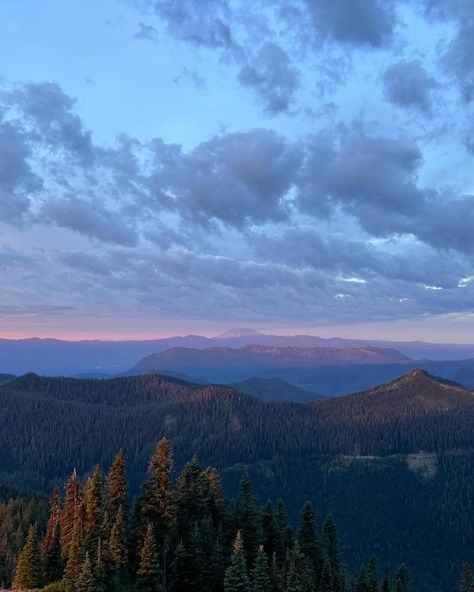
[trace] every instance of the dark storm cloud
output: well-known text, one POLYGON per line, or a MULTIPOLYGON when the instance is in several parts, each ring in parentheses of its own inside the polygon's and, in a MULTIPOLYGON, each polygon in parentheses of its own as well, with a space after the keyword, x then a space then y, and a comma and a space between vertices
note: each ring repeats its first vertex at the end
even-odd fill
POLYGON ((287 53, 274 43, 269 42, 264 44, 252 59, 240 69, 239 80, 244 86, 252 88, 261 101, 267 111, 272 114, 287 111, 290 107, 299 84, 299 71, 292 66, 287 53))
POLYGON ((123 221, 119 211, 110 211, 97 201, 91 201, 76 197, 51 199, 44 204, 41 211, 42 216, 62 227, 68 228, 90 237, 106 242, 114 243, 129 246, 135 246, 138 242, 138 237, 136 232, 130 225, 123 221))
POLYGON ((432 91, 438 87, 436 80, 428 74, 421 62, 417 59, 409 62, 399 62, 392 65, 387 69, 383 78, 385 94, 388 99, 397 106, 405 108, 410 108, 414 107, 426 113, 430 113, 432 108, 432 91))
POLYGON ((31 151, 25 134, 13 123, 7 122, 2 123, 0 118, 0 220, 14 224, 20 224, 23 216, 28 210, 30 205, 30 195, 40 190, 42 186, 41 180, 33 171, 30 164, 31 151))
POLYGON ((348 4, 346 0, 304 0, 305 8, 311 17, 317 43, 328 40, 356 46, 365 46, 375 48, 379 48, 391 42, 396 21, 392 2, 388 0, 353 0, 348 4))
POLYGON ((56 83, 45 82, 37 84, 27 84, 16 90, 11 95, 11 101, 14 106, 22 111, 23 117, 34 125, 36 133, 41 136, 41 140, 53 148, 62 150, 67 155, 87 165, 93 164, 94 158, 94 152, 90 133, 84 129, 80 118, 72 111, 76 101, 64 93, 56 83))

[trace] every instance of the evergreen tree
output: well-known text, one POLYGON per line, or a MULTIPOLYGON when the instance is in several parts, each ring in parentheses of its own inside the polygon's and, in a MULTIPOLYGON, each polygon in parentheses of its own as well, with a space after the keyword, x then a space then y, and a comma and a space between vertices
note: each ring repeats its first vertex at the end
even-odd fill
POLYGON ((201 592, 208 592, 209 588, 209 576, 210 576, 208 568, 209 562, 204 551, 204 541, 198 524, 197 523, 192 527, 189 542, 188 558, 190 569, 191 568, 193 585, 192 589, 201 592))
POLYGON ((86 485, 85 496, 85 543, 86 549, 92 556, 96 556, 98 542, 101 536, 104 513, 103 505, 102 484, 101 470, 99 465, 96 465, 94 472, 88 480, 86 485))
POLYGON ((341 566, 340 547, 335 520, 330 514, 326 519, 323 528, 323 544, 331 566, 331 575, 334 592, 339 592, 341 587, 341 566))
POLYGON ((369 579, 366 567, 362 567, 359 571, 356 579, 355 592, 369 592, 369 579))
POLYGON ((201 521, 204 517, 208 515, 208 500, 209 482, 196 457, 194 457, 186 464, 177 480, 176 501, 177 521, 178 534, 184 541, 188 541, 190 532, 189 525, 201 521))
POLYGON ((277 550, 279 546, 279 536, 278 527, 274 513, 273 504, 269 501, 259 510, 259 522, 260 540, 268 557, 273 557, 273 555, 277 550))
POLYGON ((319 588, 319 592, 333 592, 333 585, 331 565, 329 560, 327 557, 324 562, 320 578, 319 588))
POLYGON ((41 587, 42 579, 41 553, 37 538, 37 529, 36 525, 32 525, 29 529, 25 544, 20 554, 15 571, 13 585, 15 589, 24 590, 28 590, 41 587))
POLYGON ((291 551, 290 560, 287 578, 286 592, 312 592, 314 584, 311 573, 306 560, 300 549, 299 541, 296 540, 291 551))
POLYGON ((148 465, 148 479, 142 484, 143 492, 140 502, 142 519, 145 524, 152 524, 157 540, 162 541, 171 528, 173 522, 174 514, 173 494, 172 490, 171 477, 174 466, 174 460, 173 451, 169 442, 166 438, 162 438, 158 443, 148 465))
POLYGON ((247 571, 244 553, 243 543, 240 531, 238 531, 234 544, 231 560, 231 564, 227 569, 225 573, 224 584, 224 592, 250 592, 251 589, 247 571))
POLYGON ((158 592, 160 589, 160 572, 154 534, 152 525, 150 524, 147 530, 140 554, 140 564, 137 572, 136 583, 137 592, 158 592))
POLYGON ((174 553, 174 557, 170 567, 170 570, 172 578, 172 592, 189 592, 193 587, 193 575, 190 569, 189 557, 185 547, 182 541, 180 541, 177 546, 174 553))
POLYGON ((77 523, 81 520, 81 507, 82 503, 80 486, 75 468, 66 484, 65 491, 64 505, 61 514, 61 543, 62 557, 66 559, 69 553, 69 549, 77 523))
POLYGON ((97 592, 97 584, 95 578, 93 574, 92 565, 88 553, 86 553, 85 559, 82 565, 78 580, 76 588, 77 592, 97 592))
POLYGON ((385 568, 381 587, 381 592, 390 592, 391 588, 390 580, 388 570, 389 569, 385 568))
POLYGON ((395 582, 395 592, 409 592, 409 574, 405 564, 401 564, 396 573, 395 582))
POLYGON ((112 522, 115 520, 118 511, 122 507, 123 519, 124 523, 127 523, 128 507, 128 490, 124 455, 121 449, 117 454, 112 464, 107 477, 106 486, 106 506, 112 522))
POLYGON ((366 569, 367 580, 368 592, 378 592, 378 571, 377 562, 374 556, 370 556, 366 569))
POLYGON ((109 572, 107 564, 107 558, 103 548, 102 540, 99 540, 97 548, 97 552, 93 568, 93 574, 96 582, 97 592, 103 592, 110 588, 109 583, 109 572))
POLYGON ((114 523, 111 530, 108 548, 111 566, 116 576, 118 582, 123 575, 127 564, 127 539, 126 532, 123 520, 123 506, 120 506, 116 515, 114 523))
POLYGON ((68 557, 64 573, 63 582, 69 592, 76 592, 78 579, 81 572, 83 561, 83 552, 82 527, 81 522, 78 522, 74 531, 72 539, 70 543, 68 557))
POLYGON ((276 549, 276 558, 278 566, 282 566, 286 559, 287 555, 293 544, 293 537, 285 506, 281 497, 277 502, 275 510, 275 519, 278 535, 278 543, 276 549))
POLYGON ((459 578, 458 587, 458 592, 473 592, 474 588, 472 569, 471 564, 466 563, 462 566, 459 578))
POLYGON ((249 474, 246 469, 240 484, 239 496, 237 500, 238 522, 244 544, 245 555, 250 565, 252 565, 257 553, 258 545, 258 527, 256 507, 249 474))
POLYGON ((55 487, 50 499, 50 512, 45 535, 43 539, 42 550, 44 558, 52 544, 55 534, 56 528, 60 520, 61 514, 61 506, 60 491, 58 487, 55 487))
POLYGON ((260 545, 258 550, 257 555, 252 572, 252 592, 270 592, 272 591, 269 567, 268 562, 268 558, 265 552, 263 545, 260 545))
POLYGON ((307 559, 315 581, 317 584, 321 577, 324 561, 322 549, 316 533, 315 514, 311 502, 307 501, 303 506, 300 516, 299 521, 298 539, 301 550, 307 559))
POLYGON ((56 524, 52 539, 45 552, 43 550, 44 575, 44 579, 46 583, 58 581, 62 579, 64 567, 61 556, 60 522, 59 524, 59 520, 56 524))

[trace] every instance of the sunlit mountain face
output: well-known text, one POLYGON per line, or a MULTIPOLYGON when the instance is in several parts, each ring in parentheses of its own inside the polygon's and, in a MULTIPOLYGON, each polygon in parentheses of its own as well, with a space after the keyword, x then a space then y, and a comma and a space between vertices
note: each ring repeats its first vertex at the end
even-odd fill
POLYGON ((474 234, 472 99, 474 95, 473 6, 469 0, 367 1, 283 0, 248 2, 241 0, 108 0, 90 4, 7 0, 0 5, 0 322, 0 333, 6 337, 41 337, 135 339, 183 334, 219 335, 231 325, 266 332, 389 339, 469 342, 474 326, 474 234))

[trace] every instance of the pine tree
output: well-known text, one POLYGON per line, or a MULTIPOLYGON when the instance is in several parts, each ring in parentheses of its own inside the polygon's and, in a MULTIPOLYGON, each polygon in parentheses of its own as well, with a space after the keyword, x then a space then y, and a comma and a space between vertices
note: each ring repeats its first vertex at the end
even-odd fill
POLYGON ((85 492, 85 545, 86 549, 92 556, 96 555, 98 542, 101 536, 101 532, 103 521, 103 506, 102 483, 101 470, 98 464, 93 473, 87 482, 85 492))
POLYGON ((405 564, 401 564, 396 573, 395 582, 395 592, 409 592, 409 574, 405 564))
POLYGON ((248 576, 244 554, 243 543, 240 531, 238 531, 234 544, 231 560, 231 564, 227 569, 225 573, 224 584, 224 592, 250 592, 251 588, 248 576))
POLYGON ((179 536, 185 541, 189 541, 189 525, 200 521, 208 515, 208 498, 209 482, 200 465, 196 456, 192 456, 194 457, 186 464, 177 480, 176 501, 176 522, 179 536))
POLYGON ((64 567, 61 556, 61 547, 60 526, 59 521, 56 524, 52 539, 47 548, 45 553, 43 550, 44 576, 45 583, 60 581, 62 579, 64 567))
POLYGON ((137 572, 136 583, 137 592, 157 592, 160 588, 159 579, 160 573, 158 559, 155 542, 155 538, 152 525, 150 523, 140 553, 140 564, 137 572))
POLYGON ((32 525, 29 529, 25 544, 20 554, 15 571, 13 585, 15 589, 24 590, 29 590, 41 587, 42 581, 42 576, 41 553, 37 538, 37 529, 36 525, 32 525))
POLYGON ((61 543, 62 557, 67 558, 69 553, 69 549, 77 523, 81 520, 81 508, 82 502, 80 485, 78 481, 76 470, 74 469, 72 474, 66 484, 65 491, 64 505, 61 514, 61 543))
POLYGON ((252 592, 271 592, 272 589, 268 562, 268 558, 265 552, 263 545, 260 545, 258 550, 257 555, 252 572, 252 592))
POLYGON ((319 589, 318 587, 319 592, 333 592, 334 588, 333 589, 332 573, 330 561, 327 557, 324 562, 320 578, 319 589))
POLYGON ((102 540, 99 540, 97 548, 97 552, 95 560, 93 567, 93 574, 96 582, 97 592, 103 592, 111 587, 109 584, 109 572, 107 563, 108 563, 106 555, 103 548, 102 540))
POLYGON ((92 565, 88 553, 86 553, 85 559, 82 565, 78 580, 76 588, 77 592, 97 592, 97 584, 95 578, 93 574, 92 565))
POLYGON ((268 557, 273 557, 273 554, 277 551, 279 544, 279 535, 277 523, 275 517, 272 503, 269 501, 259 510, 259 522, 260 540, 268 557))
POLYGON ((276 557, 278 566, 282 566, 286 559, 287 555, 293 544, 293 536, 284 504, 280 497, 277 502, 274 512, 278 535, 278 543, 276 549, 276 557))
POLYGON ((474 584, 473 579, 472 568, 470 564, 464 563, 461 569, 458 585, 458 592, 473 592, 474 584))
POLYGON ((355 592, 369 592, 369 580, 367 570, 364 566, 359 571, 356 580, 355 592))
POLYGON ((106 507, 110 514, 111 521, 114 521, 119 508, 122 508, 123 518, 125 525, 127 521, 128 511, 128 490, 124 455, 121 449, 117 454, 112 464, 107 477, 106 492, 106 507))
POLYGON ((69 553, 64 573, 63 582, 68 592, 76 592, 77 588, 76 588, 78 579, 81 572, 83 561, 83 554, 82 525, 80 520, 76 525, 69 547, 69 553))
POLYGON ((290 560, 287 578, 286 592, 312 592, 314 585, 310 570, 306 560, 300 549, 299 541, 296 540, 291 551, 290 560))

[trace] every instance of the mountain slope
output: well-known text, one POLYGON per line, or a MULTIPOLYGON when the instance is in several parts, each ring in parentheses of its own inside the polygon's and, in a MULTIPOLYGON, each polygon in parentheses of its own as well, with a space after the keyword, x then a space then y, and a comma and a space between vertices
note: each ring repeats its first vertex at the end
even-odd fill
POLYGON ((326 398, 325 397, 301 387, 293 385, 287 382, 277 378, 252 378, 229 384, 240 391, 253 396, 264 401, 282 401, 306 403, 319 400, 326 398))

